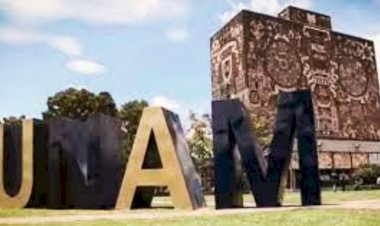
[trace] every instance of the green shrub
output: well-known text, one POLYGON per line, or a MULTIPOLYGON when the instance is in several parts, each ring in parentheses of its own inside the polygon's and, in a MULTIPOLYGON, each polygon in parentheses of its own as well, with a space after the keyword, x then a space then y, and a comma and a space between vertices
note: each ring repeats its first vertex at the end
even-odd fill
POLYGON ((356 180, 360 180, 364 183, 362 184, 376 184, 376 181, 379 176, 380 178, 380 166, 372 164, 369 165, 367 164, 363 165, 360 165, 358 169, 357 168, 353 174, 354 179, 356 180))

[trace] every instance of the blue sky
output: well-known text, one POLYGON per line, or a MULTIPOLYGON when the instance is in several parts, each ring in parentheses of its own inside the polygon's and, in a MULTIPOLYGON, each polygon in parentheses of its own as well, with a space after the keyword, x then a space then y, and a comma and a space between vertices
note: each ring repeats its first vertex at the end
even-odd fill
POLYGON ((380 0, 355 0, 351 1, 341 0, 230 0, 187 0, 0 0, 0 73, 2 85, 0 91, 0 118, 13 115, 23 115, 40 118, 40 113, 45 110, 47 97, 69 87, 85 88, 94 92, 109 91, 119 106, 129 100, 136 99, 146 99, 153 105, 162 105, 180 114, 183 121, 190 110, 201 113, 209 112, 211 97, 211 88, 209 50, 209 38, 232 16, 243 8, 267 14, 275 15, 289 4, 318 11, 332 16, 333 28, 339 31, 376 40, 378 60, 380 57, 380 0))

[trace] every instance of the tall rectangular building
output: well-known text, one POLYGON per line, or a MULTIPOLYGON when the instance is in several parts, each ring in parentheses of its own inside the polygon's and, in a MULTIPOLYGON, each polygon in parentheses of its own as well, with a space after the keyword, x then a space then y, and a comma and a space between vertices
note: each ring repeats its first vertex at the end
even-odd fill
MULTIPOLYGON (((289 6, 275 17, 243 10, 211 38, 212 99, 239 98, 254 116, 264 117, 269 121, 272 129, 274 124, 276 109, 277 94, 281 91, 293 91, 308 88, 312 90, 316 117, 316 126, 320 169, 328 171, 332 169, 350 171, 362 164, 379 163, 380 157, 380 116, 379 88, 373 41, 333 31, 329 16, 289 6)), ((297 161, 293 161, 292 167, 297 168, 297 161)))

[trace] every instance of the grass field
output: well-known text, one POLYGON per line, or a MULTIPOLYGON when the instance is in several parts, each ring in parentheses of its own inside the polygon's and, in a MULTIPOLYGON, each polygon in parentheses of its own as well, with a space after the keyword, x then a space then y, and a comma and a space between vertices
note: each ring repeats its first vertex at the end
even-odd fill
MULTIPOLYGON (((344 191, 346 192, 337 191, 339 192, 325 191, 322 192, 322 200, 323 204, 332 204, 344 201, 368 200, 373 199, 380 199, 380 190, 369 190, 367 191, 344 191)), ((284 196, 283 205, 300 205, 301 201, 300 192, 287 192, 284 196)), ((155 199, 154 205, 165 207, 169 207, 172 206, 170 199, 166 198, 161 198, 159 197, 155 199)), ((245 206, 255 206, 253 195, 249 194, 244 195, 244 200, 245 206)), ((214 207, 214 196, 206 196, 206 201, 209 207, 212 208, 214 207)))
MULTIPOLYGON (((39 225, 87 225, 126 225, 131 226, 144 225, 171 225, 175 226, 196 225, 237 225, 241 226, 250 225, 279 225, 283 226, 292 225, 305 225, 309 226, 320 225, 380 225, 380 209, 374 210, 327 209, 326 209, 304 209, 300 210, 293 210, 269 212, 239 213, 222 216, 186 216, 179 218, 175 218, 138 220, 130 219, 81 221, 70 223, 48 223, 39 225)), ((118 211, 106 210, 56 210, 34 209, 0 209, 0 220, 13 217, 65 216, 109 214, 118 211)), ((376 199, 380 200, 380 190, 374 190, 370 191, 355 191, 339 192, 323 191, 322 196, 323 204, 332 204, 347 201, 365 200, 376 199)), ((300 204, 300 193, 285 193, 284 202, 285 206, 300 204)), ((142 216, 163 213, 172 213, 174 210, 166 208, 158 208, 149 210, 140 210, 134 211, 142 216)), ((164 197, 159 197, 154 200, 154 206, 166 207, 170 207, 171 203, 170 198, 164 197)), ((253 199, 252 195, 245 195, 244 199, 246 206, 253 206, 253 199)), ((213 209, 214 204, 212 196, 207 196, 208 209, 213 209)))
POLYGON ((186 217, 179 219, 151 220, 101 220, 86 222, 65 223, 59 224, 40 224, 44 226, 51 225, 87 226, 94 225, 94 226, 113 225, 117 226, 121 225, 134 226, 208 226, 212 225, 223 226, 250 226, 254 225, 267 226, 295 226, 299 225, 314 226, 329 226, 380 226, 380 212, 341 210, 301 210, 299 211, 270 212, 247 214, 239 214, 227 216, 197 217, 186 217))

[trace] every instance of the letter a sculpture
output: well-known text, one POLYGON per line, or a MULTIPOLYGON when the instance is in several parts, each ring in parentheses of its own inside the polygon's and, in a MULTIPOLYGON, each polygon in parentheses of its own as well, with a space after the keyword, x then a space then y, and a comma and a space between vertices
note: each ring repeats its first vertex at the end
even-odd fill
POLYGON ((161 108, 151 107, 144 109, 143 113, 126 170, 116 206, 117 209, 141 207, 150 205, 153 195, 149 190, 145 189, 141 192, 137 188, 147 188, 157 186, 167 186, 172 197, 174 207, 180 209, 195 209, 204 206, 204 200, 200 176, 197 173, 191 159, 190 154, 182 128, 180 124, 179 117, 173 113, 161 108), (144 168, 144 159, 148 151, 152 149, 152 139, 155 139, 157 146, 157 150, 162 163, 161 168, 148 169, 144 168))

